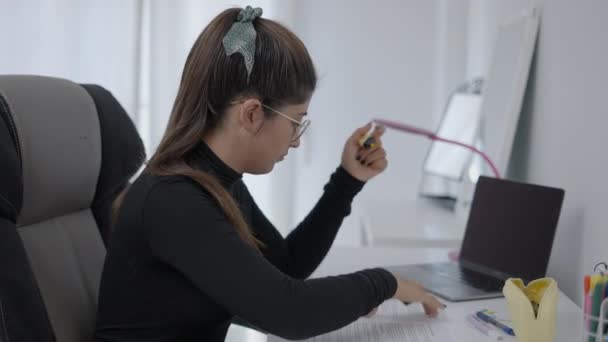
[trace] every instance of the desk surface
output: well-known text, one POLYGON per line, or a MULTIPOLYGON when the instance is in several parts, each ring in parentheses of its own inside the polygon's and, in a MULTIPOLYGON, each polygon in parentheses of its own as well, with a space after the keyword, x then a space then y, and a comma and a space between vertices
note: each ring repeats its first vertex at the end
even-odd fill
POLYGON ((382 200, 366 201, 361 206, 363 224, 371 237, 371 246, 406 247, 446 247, 459 248, 463 237, 468 213, 459 208, 456 212, 446 208, 441 207, 426 199, 404 200, 394 201, 382 200))
MULTIPOLYGON (((400 248, 334 247, 312 277, 318 277, 348 273, 359 270, 372 267, 413 263, 446 261, 449 248, 400 248)), ((441 315, 440 319, 448 325, 454 341, 460 341, 475 342, 488 341, 488 338, 469 326, 465 321, 465 316, 480 309, 487 308, 498 310, 507 313, 506 304, 504 298, 457 303, 447 302, 448 308, 441 315)), ((560 297, 556 336, 556 342, 570 342, 582 340, 582 322, 581 309, 562 293, 560 297)), ((283 341, 274 337, 269 337, 269 341, 283 341)))

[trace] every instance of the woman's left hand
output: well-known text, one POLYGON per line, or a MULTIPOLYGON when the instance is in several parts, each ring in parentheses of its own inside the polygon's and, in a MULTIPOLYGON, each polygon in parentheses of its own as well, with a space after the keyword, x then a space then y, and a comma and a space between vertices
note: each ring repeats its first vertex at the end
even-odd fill
POLYGON ((359 139, 365 135, 371 127, 371 123, 368 123, 366 126, 358 128, 348 139, 343 150, 341 163, 342 167, 354 177, 365 182, 379 174, 385 170, 388 164, 386 152, 383 148, 381 138, 385 131, 384 126, 377 126, 372 135, 375 140, 375 146, 367 149, 359 145, 359 139))

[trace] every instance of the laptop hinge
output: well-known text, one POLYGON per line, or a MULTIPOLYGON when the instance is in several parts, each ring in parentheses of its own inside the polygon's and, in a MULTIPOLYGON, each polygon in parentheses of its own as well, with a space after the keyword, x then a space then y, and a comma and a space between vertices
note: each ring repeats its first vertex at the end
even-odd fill
MULTIPOLYGON (((487 275, 504 281, 509 278, 521 278, 514 275, 502 272, 480 264, 465 260, 460 258, 459 263, 463 268, 487 275)), ((527 279, 523 279, 524 283, 528 283, 530 281, 527 279)))

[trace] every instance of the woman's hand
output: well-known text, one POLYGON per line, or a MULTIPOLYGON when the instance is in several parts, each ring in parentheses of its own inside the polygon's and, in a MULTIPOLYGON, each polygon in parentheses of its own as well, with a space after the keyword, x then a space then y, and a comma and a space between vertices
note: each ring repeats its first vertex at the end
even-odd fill
POLYGON ((358 179, 365 182, 377 175, 386 169, 388 162, 386 158, 386 152, 382 146, 381 138, 385 131, 384 126, 377 126, 372 135, 375 140, 375 146, 367 149, 359 145, 359 139, 364 136, 371 127, 371 122, 365 126, 359 128, 348 138, 343 151, 341 165, 349 174, 358 179))
POLYGON ((403 302, 409 303, 420 302, 422 305, 426 314, 431 317, 437 317, 439 310, 445 309, 445 305, 441 303, 438 299, 426 291, 422 286, 415 282, 401 279, 396 275, 395 275, 398 285, 397 290, 393 298, 395 298, 403 302))

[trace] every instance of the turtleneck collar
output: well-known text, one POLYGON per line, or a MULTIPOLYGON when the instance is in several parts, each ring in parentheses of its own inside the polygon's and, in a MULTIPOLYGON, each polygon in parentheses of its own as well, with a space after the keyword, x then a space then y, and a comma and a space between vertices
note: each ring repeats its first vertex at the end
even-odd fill
POLYGON ((201 141, 192 152, 190 160, 191 160, 191 165, 196 168, 209 173, 217 177, 220 182, 224 187, 229 188, 243 177, 241 174, 234 170, 220 159, 205 142, 201 141))

